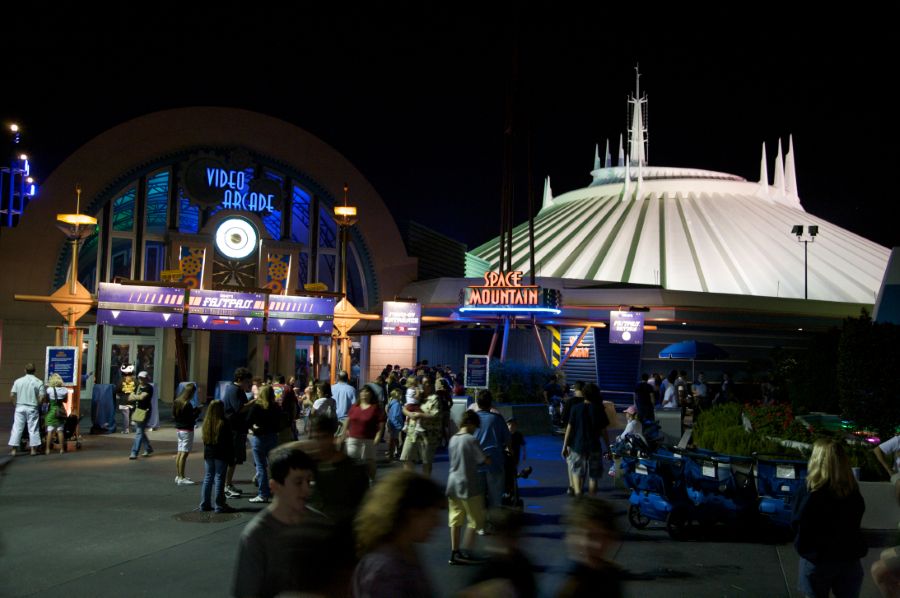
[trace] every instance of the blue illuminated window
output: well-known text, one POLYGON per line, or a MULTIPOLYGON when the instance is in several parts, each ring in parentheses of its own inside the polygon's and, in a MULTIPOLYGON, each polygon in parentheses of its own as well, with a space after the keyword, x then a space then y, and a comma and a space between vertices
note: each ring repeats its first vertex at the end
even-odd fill
MULTIPOLYGON (((280 203, 277 207, 273 205, 273 212, 266 211, 262 213, 262 219, 265 227, 273 239, 281 239, 281 223, 282 217, 281 206, 280 203)), ((277 181, 281 187, 284 178, 278 173, 265 169, 264 176, 269 179, 277 181)))
POLYGON ((337 290, 335 286, 335 267, 336 263, 335 256, 331 255, 319 255, 319 261, 318 282, 324 283, 328 288, 330 290, 337 290))
POLYGON ((180 192, 178 227, 180 233, 197 233, 199 229, 199 208, 195 205, 191 204, 182 192, 180 192))
POLYGON ((161 272, 165 267, 165 243, 158 241, 147 241, 145 245, 144 268, 144 273, 143 280, 148 281, 159 281, 161 278, 161 272))
POLYGON ((309 245, 310 211, 310 195, 303 189, 295 185, 293 189, 291 220, 291 240, 305 245, 309 245))
POLYGON ((118 232, 133 232, 134 228, 135 214, 135 189, 131 188, 125 192, 113 201, 112 230, 118 232))
POLYGON ((148 177, 147 182, 146 207, 146 231, 150 234, 161 235, 165 234, 167 227, 168 192, 169 188, 169 174, 167 170, 148 177))
POLYGON ((320 236, 319 243, 320 247, 331 248, 336 248, 336 226, 331 212, 323 207, 320 207, 320 236))
POLYGON ((131 239, 121 239, 115 238, 111 240, 110 261, 110 282, 116 277, 120 277, 128 279, 132 278, 132 264, 133 242, 131 239))
POLYGON ((83 243, 79 251, 78 269, 79 273, 78 278, 80 283, 88 290, 92 292, 95 290, 97 279, 97 253, 99 237, 99 226, 95 226, 95 230, 83 243))
POLYGON ((308 273, 309 255, 302 251, 299 255, 299 281, 301 286, 307 283, 308 279, 308 273))

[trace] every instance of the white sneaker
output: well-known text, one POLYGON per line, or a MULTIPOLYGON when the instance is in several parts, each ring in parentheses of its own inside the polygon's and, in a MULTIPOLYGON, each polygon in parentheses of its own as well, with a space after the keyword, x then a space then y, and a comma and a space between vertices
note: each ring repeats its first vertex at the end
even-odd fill
POLYGON ((179 477, 181 476, 176 476, 174 481, 176 485, 180 485, 183 478, 179 477))
POLYGON ((183 478, 179 478, 179 479, 176 483, 176 484, 181 486, 188 485, 194 485, 197 483, 192 480, 189 478, 185 477, 183 478))

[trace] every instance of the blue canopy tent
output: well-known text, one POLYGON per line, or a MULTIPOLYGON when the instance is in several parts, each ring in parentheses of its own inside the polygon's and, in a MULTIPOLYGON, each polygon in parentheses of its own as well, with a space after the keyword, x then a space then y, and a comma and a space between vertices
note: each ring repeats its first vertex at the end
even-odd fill
POLYGON ((688 340, 672 344, 663 349, 659 354, 660 359, 690 360, 692 365, 692 374, 691 379, 695 380, 694 371, 695 360, 711 360, 724 359, 728 357, 728 353, 712 343, 692 340, 688 340))

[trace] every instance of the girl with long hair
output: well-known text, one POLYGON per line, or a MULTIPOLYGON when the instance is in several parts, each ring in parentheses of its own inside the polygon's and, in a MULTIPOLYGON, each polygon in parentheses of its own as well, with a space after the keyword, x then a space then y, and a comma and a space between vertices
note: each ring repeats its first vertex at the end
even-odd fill
POLYGON ((252 503, 269 503, 271 498, 271 491, 269 487, 268 468, 268 453, 277 446, 277 437, 279 418, 278 410, 274 405, 274 392, 271 385, 262 385, 259 389, 257 398, 250 402, 247 417, 249 428, 254 434, 250 437, 252 450, 256 471, 256 479, 259 494, 255 497, 248 500, 252 503))
POLYGON ((47 393, 48 409, 45 416, 46 438, 45 454, 49 455, 52 447, 54 431, 57 435, 59 443, 59 454, 63 454, 66 449, 65 433, 64 429, 67 416, 65 407, 65 403, 68 399, 68 391, 63 385, 63 380, 59 374, 55 373, 50 376, 47 385, 47 393))
POLYGON ((196 391, 196 385, 188 382, 173 402, 173 415, 177 432, 177 439, 176 474, 175 481, 176 485, 192 485, 196 483, 185 475, 186 460, 192 448, 194 440, 194 429, 200 412, 199 408, 194 407, 192 400, 196 391))
POLYGON ((217 400, 209 404, 202 428, 202 434, 204 445, 204 459, 205 473, 201 488, 201 501, 198 510, 203 511, 213 510, 218 513, 230 513, 236 510, 226 504, 226 497, 224 492, 225 482, 225 474, 228 466, 234 463, 234 446, 231 425, 225 416, 224 403, 217 400), (211 501, 214 495, 214 507, 211 501))
POLYGON ((396 470, 372 487, 366 495, 355 520, 357 543, 362 557, 353 574, 351 590, 353 598, 367 598, 373 596, 432 596, 436 594, 425 574, 426 568, 419 558, 415 545, 427 541, 431 531, 439 524, 440 512, 446 502, 442 490, 430 479, 411 471, 396 470))
POLYGON ((838 598, 859 596, 864 573, 860 561, 868 550, 860 529, 865 504, 852 470, 842 440, 820 439, 814 443, 812 454, 809 460, 806 484, 801 487, 795 502, 792 526, 796 533, 795 547, 800 557, 798 587, 808 597, 827 598, 832 591, 838 598))

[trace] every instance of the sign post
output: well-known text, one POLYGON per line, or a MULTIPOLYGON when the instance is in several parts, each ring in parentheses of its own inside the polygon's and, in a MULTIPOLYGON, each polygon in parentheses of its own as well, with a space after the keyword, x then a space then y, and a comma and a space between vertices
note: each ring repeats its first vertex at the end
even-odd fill
POLYGON ((641 345, 643 342, 644 314, 640 312, 626 311, 610 311, 610 320, 609 343, 614 344, 630 344, 641 345))
POLYGON ((80 385, 78 366, 78 355, 79 347, 69 346, 46 346, 45 371, 44 379, 47 380, 53 374, 58 374, 62 378, 64 386, 73 386, 80 385))
POLYGON ((477 355, 465 354, 464 377, 464 384, 466 388, 470 388, 487 389, 489 385, 489 357, 486 355, 477 355))

